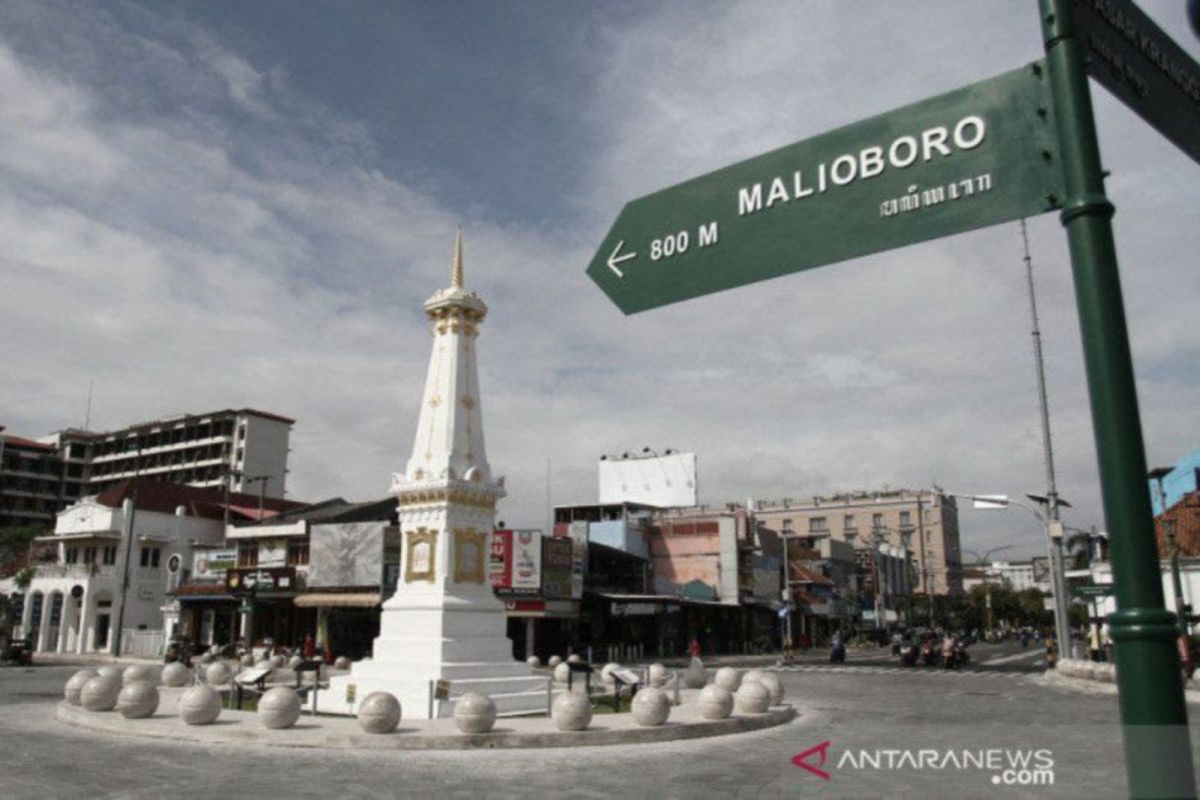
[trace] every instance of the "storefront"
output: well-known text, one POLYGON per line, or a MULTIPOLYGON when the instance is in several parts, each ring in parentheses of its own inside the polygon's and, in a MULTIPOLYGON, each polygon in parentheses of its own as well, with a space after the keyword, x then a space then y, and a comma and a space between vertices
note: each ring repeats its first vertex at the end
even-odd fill
POLYGON ((355 661, 371 655, 373 642, 379 633, 381 595, 377 588, 364 590, 350 589, 342 591, 328 589, 320 591, 297 595, 292 602, 297 609, 314 612, 314 626, 311 632, 318 651, 335 656, 346 656, 355 661))

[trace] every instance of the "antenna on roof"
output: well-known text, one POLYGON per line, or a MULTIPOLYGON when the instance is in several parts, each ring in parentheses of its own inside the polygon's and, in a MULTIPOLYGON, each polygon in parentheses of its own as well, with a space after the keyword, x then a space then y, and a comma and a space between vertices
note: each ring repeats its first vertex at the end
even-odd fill
POLYGON ((85 418, 83 428, 85 431, 90 430, 90 423, 92 403, 94 380, 90 379, 89 382, 89 388, 87 398, 85 418))

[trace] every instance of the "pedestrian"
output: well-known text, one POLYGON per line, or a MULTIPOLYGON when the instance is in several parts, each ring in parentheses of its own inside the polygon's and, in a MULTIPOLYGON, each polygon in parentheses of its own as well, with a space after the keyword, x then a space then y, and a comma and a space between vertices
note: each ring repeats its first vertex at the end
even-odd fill
POLYGON ((699 641, 697 637, 693 636, 688 646, 688 653, 693 658, 699 658, 701 654, 701 649, 699 641))

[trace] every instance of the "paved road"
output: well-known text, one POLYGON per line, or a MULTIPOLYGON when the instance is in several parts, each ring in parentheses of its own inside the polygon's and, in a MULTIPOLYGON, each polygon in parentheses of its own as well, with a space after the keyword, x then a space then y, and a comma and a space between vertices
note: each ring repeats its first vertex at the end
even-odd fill
POLYGON ((1111 726, 1117 707, 1112 697, 1073 693, 1040 684, 1037 670, 1019 660, 987 665, 988 660, 1014 654, 1002 648, 976 650, 977 668, 961 671, 899 669, 889 657, 854 659, 844 667, 812 662, 780 670, 789 698, 801 708, 801 718, 791 725, 751 734, 655 745, 502 752, 359 753, 284 750, 260 746, 202 747, 163 742, 106 739, 53 721, 53 707, 72 668, 0 669, 0 753, 4 754, 0 796, 17 798, 292 797, 381 798, 402 797, 473 798, 507 797, 734 798, 909 796, 996 797, 999 770, 955 767, 957 762, 991 749, 1002 759, 1039 749, 1049 749, 1055 777, 1053 787, 999 788, 1001 797, 1122 797, 1125 793, 1119 736, 1111 726), (803 762, 829 773, 829 780, 792 763, 793 756, 826 743, 824 766, 815 750, 803 762), (926 764, 924 769, 911 769, 903 754, 926 764))

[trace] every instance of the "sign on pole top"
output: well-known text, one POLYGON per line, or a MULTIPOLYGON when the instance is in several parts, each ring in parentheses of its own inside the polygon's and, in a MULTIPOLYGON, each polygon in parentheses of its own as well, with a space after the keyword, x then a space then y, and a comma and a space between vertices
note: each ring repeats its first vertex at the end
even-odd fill
POLYGON ((787 146, 627 203, 586 271, 624 313, 632 313, 814 267, 1052 210, 1062 202, 1061 170, 1057 162, 1052 113, 1041 62, 787 146))

